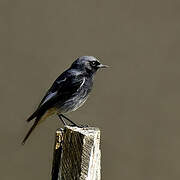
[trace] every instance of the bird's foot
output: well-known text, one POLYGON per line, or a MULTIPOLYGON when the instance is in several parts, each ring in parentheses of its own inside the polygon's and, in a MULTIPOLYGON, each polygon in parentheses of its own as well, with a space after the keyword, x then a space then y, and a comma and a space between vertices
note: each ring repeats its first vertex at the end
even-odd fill
POLYGON ((81 125, 75 124, 69 124, 71 125, 67 124, 65 126, 75 127, 82 128, 86 128, 90 126, 88 125, 83 125, 79 124, 81 125))
POLYGON ((87 125, 79 125, 76 127, 82 128, 86 128, 90 126, 86 124, 87 125))
POLYGON ((62 114, 61 114, 59 115, 58 115, 64 126, 68 126, 82 128, 86 128, 90 126, 88 125, 78 125, 68 118, 62 114), (71 123, 69 126, 64 120, 65 119, 69 122, 71 123), (63 118, 64 118, 64 119, 63 119, 63 118))
POLYGON ((62 114, 58 115, 64 126, 67 126, 68 125, 68 126, 72 126, 73 127, 73 126, 79 126, 71 120, 62 114), (69 122, 71 123, 70 125, 67 124, 64 119, 66 119, 69 122), (65 118, 63 119, 63 118, 65 118))

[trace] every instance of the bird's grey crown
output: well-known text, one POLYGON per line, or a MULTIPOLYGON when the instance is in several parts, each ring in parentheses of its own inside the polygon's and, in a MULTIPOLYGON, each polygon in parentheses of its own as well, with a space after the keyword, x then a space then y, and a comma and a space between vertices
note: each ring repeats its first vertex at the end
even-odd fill
POLYGON ((98 61, 97 58, 96 58, 93 56, 82 56, 78 58, 77 61, 98 61))
POLYGON ((97 60, 98 59, 92 56, 83 56, 81 57, 80 57, 73 62, 70 68, 71 69, 75 69, 79 71, 93 75, 97 70, 98 68, 94 66, 92 66, 92 63, 95 62, 98 64, 99 64, 101 63, 97 60))
POLYGON ((98 61, 97 58, 96 58, 93 56, 82 56, 78 58, 81 62, 83 60, 86 61, 98 61))
POLYGON ((88 62, 94 61, 98 61, 99 62, 95 57, 91 56, 82 56, 80 57, 73 62, 71 66, 71 68, 75 67, 75 68, 79 66, 85 66, 89 63, 88 62))

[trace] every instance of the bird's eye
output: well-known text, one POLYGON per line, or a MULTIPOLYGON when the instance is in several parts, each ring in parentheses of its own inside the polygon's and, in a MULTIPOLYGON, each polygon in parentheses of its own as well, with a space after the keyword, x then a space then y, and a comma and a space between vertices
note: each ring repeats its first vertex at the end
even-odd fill
POLYGON ((91 64, 92 66, 96 66, 96 61, 92 61, 91 64))

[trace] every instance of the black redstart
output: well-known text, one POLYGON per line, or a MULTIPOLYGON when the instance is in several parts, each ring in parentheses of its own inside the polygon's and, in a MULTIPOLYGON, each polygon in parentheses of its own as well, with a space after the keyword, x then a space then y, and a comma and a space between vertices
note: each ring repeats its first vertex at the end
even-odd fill
POLYGON ((72 125, 76 125, 76 124, 65 116, 63 114, 73 111, 74 111, 84 104, 83 103, 87 100, 89 92, 91 91, 93 84, 94 75, 99 68, 105 68, 109 66, 105 65, 102 65, 95 57, 91 56, 82 56, 73 62, 69 69, 65 71, 55 80, 50 89, 49 89, 40 103, 37 109, 27 120, 28 122, 34 119, 35 119, 34 123, 21 143, 24 144, 29 136, 37 125, 44 120, 49 116, 53 114, 57 114, 62 121, 65 126, 66 124, 63 118, 64 118, 69 121, 72 125))

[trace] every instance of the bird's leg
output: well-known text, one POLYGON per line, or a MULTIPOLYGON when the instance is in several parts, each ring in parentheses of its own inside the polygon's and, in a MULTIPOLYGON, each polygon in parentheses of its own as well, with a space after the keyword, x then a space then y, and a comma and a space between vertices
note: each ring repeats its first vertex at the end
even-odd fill
POLYGON ((62 114, 60 114, 61 118, 63 117, 64 118, 68 121, 74 126, 80 127, 71 120, 62 114))
POLYGON ((78 125, 68 118, 62 114, 60 114, 58 115, 64 126, 68 125, 67 124, 63 119, 64 118, 72 124, 71 126, 76 126, 80 128, 84 128, 89 126, 87 125, 78 125))
POLYGON ((58 114, 59 119, 61 120, 64 126, 66 126, 67 125, 65 121, 63 120, 62 115, 63 114, 58 114))
POLYGON ((61 116, 71 123, 73 126, 76 126, 80 128, 85 128, 89 126, 87 125, 78 125, 76 124, 71 120, 62 114, 61 115, 61 116))

